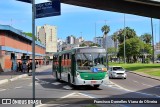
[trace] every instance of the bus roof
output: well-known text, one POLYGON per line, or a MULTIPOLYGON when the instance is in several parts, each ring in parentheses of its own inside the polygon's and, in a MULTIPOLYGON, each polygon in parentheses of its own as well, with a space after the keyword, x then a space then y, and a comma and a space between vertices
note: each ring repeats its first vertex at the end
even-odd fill
POLYGON ((65 50, 60 52, 54 53, 54 55, 58 55, 61 54, 59 55, 67 53, 73 53, 71 52, 76 53, 74 52, 79 53, 106 53, 106 50, 104 48, 100 47, 77 47, 75 48, 74 48, 70 50, 65 50))

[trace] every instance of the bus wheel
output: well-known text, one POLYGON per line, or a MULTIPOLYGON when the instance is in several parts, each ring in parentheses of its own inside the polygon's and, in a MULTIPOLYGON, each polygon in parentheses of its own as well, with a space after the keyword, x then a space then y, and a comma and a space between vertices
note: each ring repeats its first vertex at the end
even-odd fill
POLYGON ((70 75, 68 75, 68 82, 71 87, 71 82, 70 75))
POLYGON ((97 88, 101 85, 94 85, 94 88, 97 88))
POLYGON ((59 81, 57 71, 56 73, 56 80, 59 81))

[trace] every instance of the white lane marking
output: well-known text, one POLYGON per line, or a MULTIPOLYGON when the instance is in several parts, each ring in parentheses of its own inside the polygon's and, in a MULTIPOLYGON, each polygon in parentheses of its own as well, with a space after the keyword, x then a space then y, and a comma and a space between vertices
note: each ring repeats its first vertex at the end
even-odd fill
POLYGON ((22 88, 22 86, 21 86, 17 87, 14 88, 17 89, 22 88))
POLYGON ((95 98, 95 97, 85 94, 81 93, 77 93, 87 97, 91 98, 95 98))
POLYGON ((71 93, 67 95, 60 98, 66 98, 75 94, 77 93, 71 93))
POLYGON ((34 78, 39 81, 40 81, 40 79, 36 77, 34 78))
POLYGON ((141 92, 136 92, 125 88, 118 85, 113 82, 111 83, 113 83, 122 89, 126 91, 127 91, 140 94, 151 96, 155 96, 159 98, 160 98, 160 96, 154 94, 150 94, 141 92))
MULTIPOLYGON (((32 86, 32 83, 31 83, 27 86, 32 86)), ((35 83, 35 85, 39 85, 39 83, 35 83)))
MULTIPOLYGON (((75 94, 77 93, 71 93, 67 95, 60 98, 66 98, 75 94)), ((44 107, 48 104, 40 104, 42 105, 38 105, 35 107, 44 107)), ((62 104, 52 104, 52 106, 60 105, 62 104)), ((64 105, 68 105, 70 104, 66 104, 64 105)))
POLYGON ((65 89, 70 90, 73 88, 67 85, 62 87, 65 89))
POLYGON ((62 84, 58 82, 56 82, 51 84, 56 85, 62 84))
POLYGON ((115 83, 110 81, 110 83, 113 85, 105 85, 103 86, 113 87, 111 88, 116 88, 117 87, 126 91, 131 91, 117 84, 115 84, 115 83))
POLYGON ((0 89, 0 91, 5 91, 7 89, 0 89))
MULTIPOLYGON (((146 86, 153 87, 152 85, 148 85, 148 84, 141 83, 141 84, 146 86)), ((133 82, 138 83, 140 82, 133 80, 133 82)))
POLYGON ((74 96, 81 96, 77 94, 73 94, 75 95, 71 95, 74 96))
POLYGON ((40 78, 35 77, 36 80, 41 84, 49 84, 50 82, 45 81, 38 79, 40 78))
POLYGON ((133 82, 138 83, 140 82, 133 80, 133 82))
POLYGON ((49 82, 43 81, 41 81, 40 84, 49 84, 49 82))
POLYGON ((154 86, 150 85, 142 83, 142 85, 149 86, 149 87, 153 87, 154 86))

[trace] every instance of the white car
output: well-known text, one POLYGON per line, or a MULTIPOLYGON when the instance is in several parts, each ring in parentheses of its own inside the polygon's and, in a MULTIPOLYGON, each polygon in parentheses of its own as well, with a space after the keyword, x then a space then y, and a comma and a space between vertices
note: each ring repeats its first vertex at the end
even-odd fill
POLYGON ((125 71, 125 69, 120 66, 111 66, 113 67, 109 67, 108 74, 109 72, 109 78, 121 78, 126 79, 127 75, 125 71))

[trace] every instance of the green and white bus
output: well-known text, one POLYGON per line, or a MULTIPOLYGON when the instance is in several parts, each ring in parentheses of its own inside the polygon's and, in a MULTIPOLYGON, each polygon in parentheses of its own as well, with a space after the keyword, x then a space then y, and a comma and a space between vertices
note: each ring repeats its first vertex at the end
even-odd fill
POLYGON ((96 47, 85 47, 81 48, 75 48, 70 50, 66 50, 61 52, 58 52, 53 55, 53 61, 52 72, 54 77, 58 80, 62 80, 67 82, 72 85, 91 85, 95 87, 98 87, 103 83, 108 81, 108 76, 106 58, 106 52, 104 48, 96 47))

